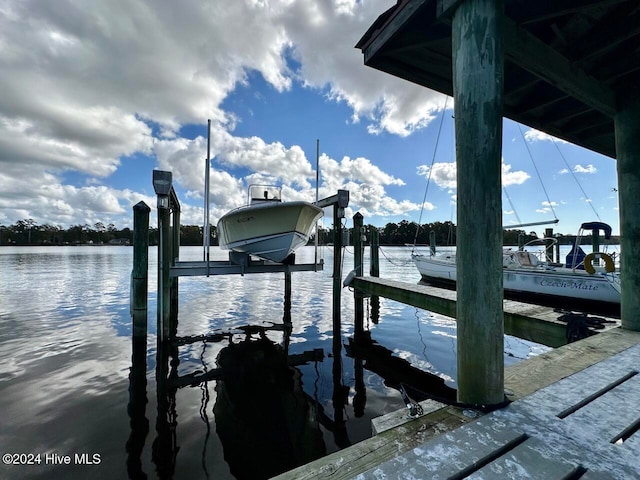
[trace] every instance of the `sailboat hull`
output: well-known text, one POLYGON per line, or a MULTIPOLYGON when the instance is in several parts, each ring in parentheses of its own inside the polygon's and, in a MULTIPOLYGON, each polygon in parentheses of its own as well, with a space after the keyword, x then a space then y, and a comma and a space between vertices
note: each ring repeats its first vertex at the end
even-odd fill
MULTIPOLYGON (((545 299, 550 300, 554 306, 566 306, 567 308, 579 306, 601 306, 603 311, 619 308, 620 302, 620 291, 619 276, 613 273, 599 272, 590 274, 583 270, 560 267, 550 268, 544 267, 503 268, 503 286, 506 298, 530 299, 539 303, 545 303, 545 299)), ((451 255, 435 256, 414 255, 413 260, 424 281, 454 288, 457 278, 455 256, 451 255)))
POLYGON ((299 247, 306 244, 316 221, 322 216, 322 209, 312 204, 305 202, 279 202, 250 205, 236 209, 226 214, 219 220, 217 228, 220 248, 248 254, 278 263, 283 261, 299 247))

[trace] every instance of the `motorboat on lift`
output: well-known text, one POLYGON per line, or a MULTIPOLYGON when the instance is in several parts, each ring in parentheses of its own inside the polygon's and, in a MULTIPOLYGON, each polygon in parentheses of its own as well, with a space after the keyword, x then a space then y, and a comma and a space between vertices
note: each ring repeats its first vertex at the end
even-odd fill
POLYGON ((281 187, 266 185, 250 185, 248 191, 248 204, 230 211, 220 218, 217 225, 217 230, 220 248, 256 256, 273 262, 282 263, 299 247, 307 243, 316 222, 323 214, 323 210, 314 204, 302 201, 283 202, 281 198, 281 187))
MULTIPOLYGON (((600 222, 591 222, 582 224, 575 242, 564 264, 541 259, 533 252, 525 250, 526 245, 516 250, 509 248, 503 249, 503 286, 506 298, 510 298, 561 307, 579 309, 583 307, 588 310, 603 312, 619 311, 621 294, 619 273, 616 269, 614 260, 610 254, 599 252, 586 254, 579 245, 584 230, 604 231, 604 239, 611 239, 611 226, 600 222)), ((424 282, 454 289, 457 277, 455 253, 426 254, 412 254, 412 258, 424 282)))

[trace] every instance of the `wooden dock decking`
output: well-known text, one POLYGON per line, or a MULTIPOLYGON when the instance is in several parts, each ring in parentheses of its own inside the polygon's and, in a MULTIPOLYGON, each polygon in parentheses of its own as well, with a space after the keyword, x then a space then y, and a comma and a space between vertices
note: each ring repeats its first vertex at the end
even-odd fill
MULTIPOLYGON (((567 344, 567 323, 557 319, 562 315, 552 308, 513 300, 503 300, 504 322, 504 330, 507 334, 555 348, 567 344)), ((456 291, 420 284, 416 284, 368 276, 354 278, 352 285, 355 290, 368 294, 379 296, 454 318, 456 317, 456 291)), ((598 316, 606 321, 601 331, 620 326, 620 319, 598 316)))
POLYGON ((617 479, 640 478, 640 433, 635 431, 640 421, 640 333, 616 328, 518 363, 505 369, 505 391, 514 402, 507 407, 475 419, 465 415, 461 409, 449 406, 429 404, 428 413, 416 419, 410 419, 401 413, 391 414, 403 418, 404 422, 364 441, 276 477, 280 480, 327 478, 335 479, 406 478, 464 478, 617 479), (629 437, 621 442, 616 440, 620 435, 629 437), (585 398, 593 400, 582 405, 585 398))

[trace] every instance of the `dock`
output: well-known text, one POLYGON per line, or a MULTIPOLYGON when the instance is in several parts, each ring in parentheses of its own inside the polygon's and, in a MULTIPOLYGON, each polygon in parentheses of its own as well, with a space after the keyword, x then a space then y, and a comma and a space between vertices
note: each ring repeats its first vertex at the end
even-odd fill
MULTIPOLYGON (((612 317, 604 317, 574 316, 575 320, 585 320, 581 322, 563 321, 562 317, 566 318, 567 312, 559 312, 550 307, 504 299, 503 303, 504 321, 504 330, 507 334, 555 348, 566 344, 571 340, 620 326, 620 320, 612 317), (598 329, 589 328, 587 320, 595 317, 598 329)), ((422 284, 415 284, 368 276, 354 278, 352 285, 355 290, 365 294, 383 297, 409 305, 453 318, 456 318, 456 305, 457 295, 456 291, 422 284)))
POLYGON ((490 478, 589 479, 638 478, 640 474, 640 433, 640 378, 637 374, 640 355, 640 333, 615 328, 505 368, 505 391, 512 402, 506 407, 483 415, 479 411, 444 405, 430 400, 423 402, 425 414, 417 419, 410 418, 406 409, 375 420, 379 433, 357 444, 275 477, 279 480, 323 478, 339 479, 410 478, 490 478))

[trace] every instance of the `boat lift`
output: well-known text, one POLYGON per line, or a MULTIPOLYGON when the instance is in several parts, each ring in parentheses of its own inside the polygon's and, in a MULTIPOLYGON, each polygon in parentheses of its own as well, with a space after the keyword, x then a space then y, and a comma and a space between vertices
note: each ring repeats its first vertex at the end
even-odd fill
MULTIPOLYGON (((294 258, 285 263, 281 263, 252 259, 249 254, 230 251, 228 261, 211 261, 207 252, 203 261, 179 261, 180 220, 180 204, 172 184, 172 173, 168 171, 153 170, 153 185, 157 197, 159 241, 158 250, 158 328, 159 335, 165 338, 170 337, 172 318, 177 318, 178 294, 178 276, 202 276, 285 272, 285 302, 291 297, 291 273, 295 271, 323 271, 324 261, 316 256, 314 263, 296 264, 294 258)), ((345 210, 349 202, 349 190, 338 190, 337 194, 314 202, 319 207, 324 208, 333 206, 334 231, 341 230, 341 220, 345 215, 345 210)), ((146 224, 148 226, 149 208, 134 208, 134 215, 147 215, 146 224)), ((145 222, 142 220, 138 238, 144 238, 146 232, 143 232, 145 222)), ((136 229, 134 217, 134 231, 136 229)), ((336 261, 334 258, 334 270, 336 261)))

